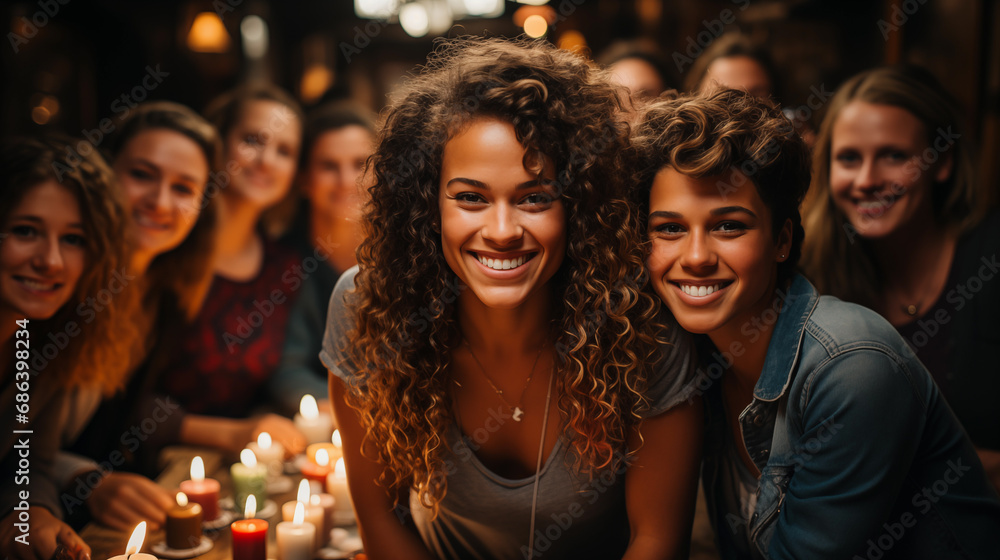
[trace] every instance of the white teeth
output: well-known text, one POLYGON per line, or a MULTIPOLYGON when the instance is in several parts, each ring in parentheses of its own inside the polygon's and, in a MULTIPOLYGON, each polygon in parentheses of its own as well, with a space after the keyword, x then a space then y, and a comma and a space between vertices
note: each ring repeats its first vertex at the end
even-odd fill
POLYGON ((477 255, 477 257, 481 263, 490 268, 496 270, 507 270, 516 268, 524 264, 527 259, 525 255, 520 256, 513 259, 497 259, 489 258, 477 255))
POLYGON ((887 208, 892 205, 892 201, 878 200, 880 201, 863 201, 858 203, 859 209, 868 211, 871 210, 875 210, 887 208))
POLYGON ((33 280, 23 278, 20 279, 21 283, 31 289, 36 290, 44 290, 49 291, 55 289, 55 284, 45 283, 38 282, 33 280))
POLYGON ((718 284, 711 286, 706 286, 702 285, 700 286, 681 284, 680 286, 683 292, 688 295, 698 297, 704 297, 713 293, 721 289, 722 285, 718 284))
POLYGON ((169 225, 159 223, 153 220, 147 216, 142 214, 137 214, 135 218, 136 223, 142 227, 158 229, 169 229, 169 225))

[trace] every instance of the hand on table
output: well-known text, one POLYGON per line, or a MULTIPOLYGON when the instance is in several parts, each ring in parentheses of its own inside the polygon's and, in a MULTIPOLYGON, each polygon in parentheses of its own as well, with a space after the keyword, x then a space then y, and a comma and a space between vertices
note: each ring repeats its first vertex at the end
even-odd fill
POLYGON ((14 511, 0 521, 0 553, 12 560, 49 560, 60 545, 64 547, 69 556, 77 560, 90 560, 91 549, 70 527, 55 517, 44 507, 32 506, 26 511, 30 517, 30 534, 28 546, 14 540, 21 532, 15 526, 18 521, 18 515, 22 512, 14 511))
POLYGON ((248 441, 256 441, 258 435, 265 431, 269 433, 273 441, 279 443, 284 447, 287 459, 305 451, 306 441, 302 434, 288 418, 275 414, 267 414, 251 420, 253 424, 251 435, 248 441))
POLYGON ((130 531, 141 521, 146 521, 150 531, 156 531, 164 525, 167 511, 174 505, 174 496, 169 492, 148 478, 132 473, 112 473, 103 479, 86 502, 94 520, 115 530, 130 531))

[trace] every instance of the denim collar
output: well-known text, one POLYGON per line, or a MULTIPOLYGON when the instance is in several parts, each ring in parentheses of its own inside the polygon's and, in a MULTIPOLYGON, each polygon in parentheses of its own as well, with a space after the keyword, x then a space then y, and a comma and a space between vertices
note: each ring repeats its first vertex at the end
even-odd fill
POLYGON ((765 401, 775 401, 783 395, 791 383, 792 375, 801 353, 806 324, 819 300, 819 294, 809 281, 799 274, 795 274, 786 292, 780 288, 776 291, 776 298, 782 301, 782 307, 772 334, 761 375, 755 387, 754 395, 757 399, 765 401))

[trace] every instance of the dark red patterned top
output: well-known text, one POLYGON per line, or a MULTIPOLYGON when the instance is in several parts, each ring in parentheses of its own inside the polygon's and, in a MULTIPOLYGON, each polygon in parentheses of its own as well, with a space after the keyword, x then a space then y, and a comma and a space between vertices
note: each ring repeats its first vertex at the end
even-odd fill
POLYGON ((175 348, 176 356, 170 366, 160 378, 161 390, 177 401, 190 413, 232 417, 244 417, 250 414, 253 408, 267 401, 263 388, 279 362, 283 347, 288 316, 301 285, 301 259, 294 250, 272 241, 266 241, 264 249, 264 262, 258 276, 251 281, 239 282, 216 275, 202 310, 175 348))

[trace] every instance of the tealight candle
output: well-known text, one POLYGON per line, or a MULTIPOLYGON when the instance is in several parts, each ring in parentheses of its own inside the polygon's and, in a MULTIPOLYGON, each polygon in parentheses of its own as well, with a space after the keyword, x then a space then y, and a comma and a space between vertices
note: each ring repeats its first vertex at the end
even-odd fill
POLYGON ((316 462, 316 453, 321 449, 326 449, 329 457, 329 464, 334 465, 337 460, 343 456, 342 446, 342 442, 339 430, 334 430, 330 443, 316 443, 308 446, 306 452, 307 459, 312 462, 316 462))
POLYGON ((220 485, 217 480, 205 477, 203 459, 199 456, 195 456, 191 464, 191 480, 181 481, 180 490, 185 493, 190 501, 201 505, 205 522, 217 519, 219 512, 218 502, 219 498, 220 485))
POLYGON ((167 547, 174 549, 186 549, 193 548, 199 545, 201 541, 203 515, 201 506, 196 503, 189 503, 187 496, 183 492, 179 492, 176 497, 177 505, 167 512, 167 518, 165 527, 167 547))
POLYGON ((321 532, 324 522, 324 511, 320 504, 314 505, 310 503, 310 491, 309 482, 304 479, 299 484, 296 501, 286 502, 282 508, 282 517, 284 521, 292 521, 299 503, 303 504, 304 520, 314 525, 316 529, 314 536, 316 549, 321 548, 323 544, 321 532))
POLYGON ((301 473, 307 480, 323 483, 330 472, 329 461, 329 457, 327 449, 319 449, 316 453, 315 462, 309 461, 304 462, 301 466, 301 473))
POLYGON ((342 457, 337 462, 333 472, 329 474, 326 481, 327 487, 327 492, 333 496, 335 500, 335 517, 338 519, 344 519, 353 515, 353 504, 348 486, 345 465, 342 457))
POLYGON ((232 554, 233 560, 266 560, 267 554, 267 532, 269 525, 265 520, 255 519, 256 509, 256 501, 255 496, 251 494, 247 498, 244 514, 246 519, 236 521, 231 524, 232 542, 232 554))
POLYGON ((291 522, 285 521, 278 524, 276 530, 276 541, 278 552, 277 556, 278 560, 312 560, 314 551, 316 527, 312 524, 304 521, 305 517, 305 504, 297 501, 291 522))
POLYGON ((240 455, 241 462, 231 465, 231 477, 233 482, 237 509, 244 508, 249 495, 255 496, 257 503, 263 505, 267 497, 266 485, 267 487, 267 467, 258 463, 255 454, 249 449, 243 449, 240 455))
POLYGON ((133 531, 128 541, 125 554, 112 557, 108 560, 158 560, 154 555, 138 552, 141 548, 144 540, 146 529, 146 522, 144 521, 138 524, 133 531))
POLYGON ((259 462, 267 467, 269 478, 274 478, 281 475, 283 469, 282 464, 284 457, 284 447, 278 442, 274 442, 268 432, 261 432, 258 436, 257 441, 249 443, 247 448, 253 451, 259 462))
POLYGON ((302 397, 300 404, 300 412, 294 416, 294 425, 304 436, 307 444, 319 443, 327 441, 331 436, 332 424, 332 420, 328 412, 320 413, 315 398, 311 395, 307 394, 302 397))

